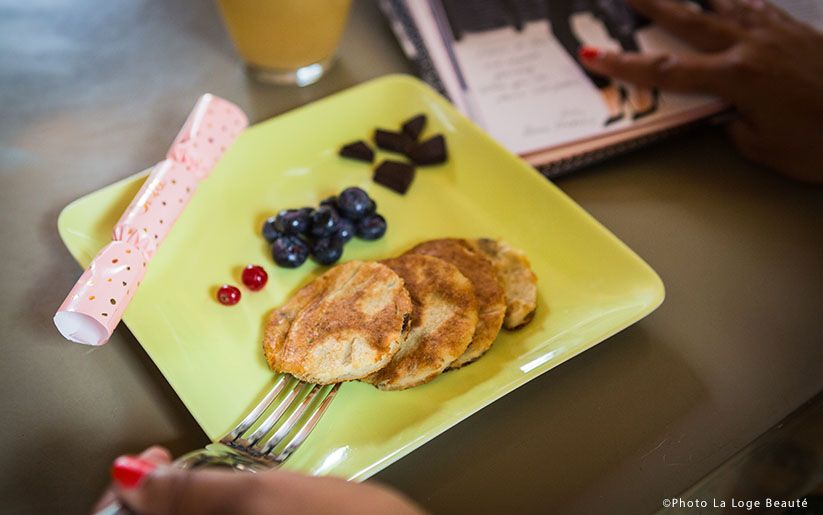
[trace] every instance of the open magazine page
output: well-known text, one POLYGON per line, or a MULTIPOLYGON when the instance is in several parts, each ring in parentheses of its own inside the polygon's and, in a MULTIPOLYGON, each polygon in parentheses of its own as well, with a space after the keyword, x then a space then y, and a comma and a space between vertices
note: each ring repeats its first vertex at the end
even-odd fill
POLYGON ((662 94, 655 91, 638 89, 587 72, 577 61, 577 49, 584 45, 630 51, 684 51, 683 45, 633 14, 622 0, 565 0, 501 2, 497 0, 470 1, 430 0, 435 16, 447 19, 455 57, 454 67, 465 79, 464 97, 473 110, 476 121, 512 151, 522 154, 623 130, 641 123, 652 123, 712 103, 712 99, 705 97, 662 94))
MULTIPOLYGON (((686 123, 719 111, 723 104, 709 97, 671 94, 639 89, 588 73, 577 61, 576 51, 582 45, 630 51, 689 51, 688 47, 638 16, 621 0, 407 0, 406 4, 421 33, 449 95, 459 107, 509 149, 522 155, 544 154, 547 149, 568 149, 550 154, 553 159, 584 149, 596 148, 599 141, 620 141, 622 133, 630 137, 686 123)), ((789 12, 820 28, 823 17, 820 0, 777 0, 789 12)))

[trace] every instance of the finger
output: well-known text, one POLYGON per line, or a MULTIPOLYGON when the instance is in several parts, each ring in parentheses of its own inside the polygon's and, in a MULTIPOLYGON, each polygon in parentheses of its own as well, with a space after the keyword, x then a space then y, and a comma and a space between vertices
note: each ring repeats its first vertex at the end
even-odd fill
POLYGON ((161 465, 136 486, 129 488, 115 484, 115 491, 119 499, 133 511, 139 513, 164 514, 195 513, 207 515, 241 513, 246 505, 255 502, 261 490, 258 486, 258 475, 218 470, 183 470, 161 465))
POLYGON ((769 19, 773 21, 796 23, 797 20, 781 7, 767 0, 763 0, 764 5, 763 8, 769 19))
POLYGON ((674 0, 626 0, 633 8, 679 38, 685 41, 697 49, 705 51, 717 51, 726 49, 733 45, 739 38, 739 34, 733 23, 713 13, 698 10, 686 2, 674 0))
POLYGON ((172 456, 169 450, 161 446, 156 445, 148 448, 139 455, 140 458, 156 465, 166 465, 170 464, 172 460, 172 456))
MULTIPOLYGON (((153 446, 144 450, 138 457, 149 463, 156 465, 166 465, 171 462, 172 456, 168 450, 160 446, 153 446)), ((109 484, 109 486, 93 508, 93 512, 99 511, 114 502, 117 498, 114 489, 113 484, 109 484)))
POLYGON ((381 515, 385 513, 400 515, 422 515, 422 511, 401 495, 386 488, 373 485, 352 483, 336 478, 316 478, 280 470, 275 470, 253 474, 229 471, 207 470, 182 470, 169 467, 159 467, 134 489, 117 489, 118 495, 129 508, 138 513, 165 514, 248 514, 335 513, 339 515, 381 515))
POLYGON ((761 0, 733 0, 732 5, 732 11, 728 18, 734 21, 736 24, 744 29, 750 29, 756 27, 762 26, 769 20, 764 11, 765 3, 761 0))
POLYGON ((656 88, 678 92, 695 93, 706 93, 724 96, 728 93, 728 66, 720 55, 690 55, 653 54, 612 52, 584 47, 580 53, 582 63, 593 72, 608 76, 647 88, 656 88))
POLYGON ((721 18, 735 25, 744 31, 764 27, 789 24, 794 25, 798 23, 783 10, 765 0, 713 0, 716 11, 721 18))
POLYGON ((723 17, 728 17, 734 10, 735 4, 734 0, 710 0, 710 5, 712 9, 718 16, 723 17))

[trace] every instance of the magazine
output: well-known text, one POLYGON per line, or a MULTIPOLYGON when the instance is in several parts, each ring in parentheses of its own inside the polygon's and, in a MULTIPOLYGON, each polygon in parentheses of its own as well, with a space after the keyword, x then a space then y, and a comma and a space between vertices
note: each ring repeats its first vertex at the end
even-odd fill
MULTIPOLYGON (((511 151, 518 154, 549 176, 556 176, 637 147, 710 119, 721 119, 727 105, 711 96, 677 94, 636 87, 591 73, 579 64, 576 51, 583 45, 614 50, 648 52, 694 52, 688 46, 631 10, 622 0, 381 0, 381 6, 406 54, 416 63, 423 78, 449 98, 459 109, 511 151)), ((823 29, 823 3, 818 0, 777 0, 777 4, 798 17, 823 29)))

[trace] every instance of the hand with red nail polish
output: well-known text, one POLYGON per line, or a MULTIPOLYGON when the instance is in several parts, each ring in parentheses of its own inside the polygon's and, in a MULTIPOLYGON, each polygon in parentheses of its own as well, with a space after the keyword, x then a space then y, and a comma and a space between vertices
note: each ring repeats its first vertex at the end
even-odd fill
POLYGON ((167 466, 172 462, 171 454, 165 448, 158 446, 152 446, 144 451, 139 455, 134 457, 128 456, 122 456, 116 459, 110 472, 112 480, 112 484, 104 493, 93 509, 96 512, 109 505, 117 499, 115 492, 115 484, 120 483, 120 487, 127 488, 136 486, 152 471, 160 466, 167 466))
POLYGON ((626 0, 633 8, 693 47, 695 51, 676 55, 611 52, 589 47, 579 49, 580 62, 592 72, 626 81, 642 87, 688 93, 705 93, 723 98, 737 110, 739 117, 727 127, 733 142, 744 157, 799 180, 823 183, 823 86, 823 33, 793 18, 765 0, 711 0, 713 11, 697 11, 690 2, 667 0, 626 0))
POLYGON ((258 473, 245 473, 214 469, 182 470, 169 466, 172 458, 164 448, 153 447, 136 456, 122 456, 114 461, 111 471, 113 480, 112 487, 95 506, 95 512, 116 500, 133 512, 140 514, 184 514, 303 515, 380 515, 389 513, 399 515, 423 515, 422 510, 398 492, 372 482, 356 483, 329 477, 312 477, 281 470, 274 470, 258 473))

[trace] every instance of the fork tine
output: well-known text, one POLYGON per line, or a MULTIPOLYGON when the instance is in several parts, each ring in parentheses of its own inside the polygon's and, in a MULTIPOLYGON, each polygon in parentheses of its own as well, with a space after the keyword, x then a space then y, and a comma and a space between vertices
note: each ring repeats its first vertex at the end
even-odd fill
POLYGON ((238 437, 247 431, 261 415, 271 404, 275 398, 282 390, 289 378, 290 377, 282 373, 271 389, 266 395, 238 425, 221 439, 221 442, 227 444, 234 441, 238 437))
POLYGON ((284 448, 274 459, 276 462, 281 463, 287 459, 305 440, 313 430, 328 407, 340 387, 339 382, 325 392, 325 396, 310 414, 308 418, 290 441, 286 444, 284 448))
POLYGON ((294 400, 303 389, 304 391, 306 386, 311 386, 296 380, 272 412, 266 418, 263 422, 252 434, 245 438, 240 438, 235 441, 234 445, 246 448, 250 448, 254 445, 272 429, 276 423, 291 406, 294 400))
POLYGON ((298 406, 290 415, 278 428, 275 433, 259 450, 262 454, 267 454, 282 441, 295 426, 324 385, 307 385, 312 387, 311 391, 303 399, 298 406))

